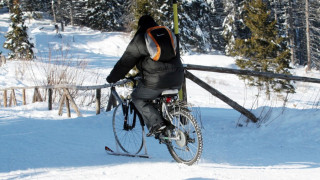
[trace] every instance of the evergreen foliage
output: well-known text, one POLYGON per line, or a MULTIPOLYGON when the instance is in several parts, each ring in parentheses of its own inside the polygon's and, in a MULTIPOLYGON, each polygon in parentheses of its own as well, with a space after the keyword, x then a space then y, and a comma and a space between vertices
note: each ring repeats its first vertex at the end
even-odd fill
POLYGON ((27 28, 25 24, 24 25, 24 20, 22 12, 19 6, 20 5, 14 5, 12 9, 10 17, 11 21, 11 23, 8 31, 6 35, 5 36, 7 39, 4 44, 3 47, 11 51, 9 55, 9 59, 13 59, 17 58, 29 60, 33 58, 34 56, 32 48, 34 47, 32 43, 30 43, 28 39, 27 28))
POLYGON ((310 12, 309 16, 310 26, 310 37, 311 43, 310 41, 311 51, 311 58, 312 66, 318 69, 319 71, 320 67, 320 17, 320 2, 319 0, 317 1, 310 1, 310 7, 309 12, 310 12))
POLYGON ((124 29, 121 17, 124 12, 124 1, 122 0, 115 1, 101 0, 89 0, 88 3, 87 18, 88 26, 94 29, 105 31, 120 31, 124 29))
POLYGON ((134 20, 131 25, 133 28, 133 29, 137 30, 138 26, 138 21, 142 15, 149 15, 153 17, 155 21, 159 24, 163 24, 161 23, 161 19, 162 15, 160 14, 158 4, 156 0, 135 0, 132 5, 131 8, 133 9, 131 9, 134 15, 134 20))
POLYGON ((183 8, 181 19, 181 41, 185 43, 183 46, 185 51, 191 51, 206 52, 210 50, 211 46, 210 39, 210 35, 204 28, 210 26, 208 24, 210 20, 211 16, 210 6, 203 0, 194 0, 196 1, 189 2, 185 1, 182 6, 183 8))
POLYGON ((245 25, 243 20, 242 18, 244 15, 244 6, 245 0, 225 0, 227 1, 225 11, 226 15, 227 14, 222 26, 223 27, 223 31, 222 33, 226 41, 225 52, 228 55, 230 55, 232 50, 234 49, 235 41, 238 38, 244 39, 249 37, 250 35, 250 31, 246 25, 245 25))
MULTIPOLYGON (((285 74, 289 75, 290 53, 285 44, 283 38, 278 36, 278 32, 276 26, 276 21, 271 18, 270 12, 267 8, 267 5, 261 0, 250 0, 245 6, 245 15, 244 22, 251 32, 250 38, 244 39, 236 39, 234 48, 231 55, 243 57, 241 59, 237 59, 236 64, 242 69, 246 69, 261 72, 268 72, 285 74)), ((271 89, 277 92, 281 92, 294 93, 294 87, 288 81, 268 78, 256 78, 248 76, 241 76, 245 79, 252 85, 265 89, 266 94, 270 94, 271 89)))
POLYGON ((50 9, 50 0, 24 0, 20 2, 21 8, 23 11, 27 11, 31 12, 36 11, 46 11, 50 9))

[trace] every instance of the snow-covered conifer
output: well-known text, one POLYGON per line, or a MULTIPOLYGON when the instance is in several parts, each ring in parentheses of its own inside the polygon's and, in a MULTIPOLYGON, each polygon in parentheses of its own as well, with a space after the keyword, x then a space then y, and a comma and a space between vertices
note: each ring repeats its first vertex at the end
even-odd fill
POLYGON ((14 5, 10 16, 11 22, 9 29, 6 35, 5 36, 7 39, 4 43, 3 47, 11 51, 11 53, 9 53, 9 58, 12 59, 20 58, 21 59, 25 59, 29 60, 33 58, 34 56, 32 48, 34 47, 32 43, 29 42, 27 31, 27 27, 24 23, 24 20, 22 12, 19 6, 20 5, 14 5))

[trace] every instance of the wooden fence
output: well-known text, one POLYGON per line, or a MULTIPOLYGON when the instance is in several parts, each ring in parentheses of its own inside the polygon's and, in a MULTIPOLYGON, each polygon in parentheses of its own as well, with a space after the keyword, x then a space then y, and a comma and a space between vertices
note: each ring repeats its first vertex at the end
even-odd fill
MULTIPOLYGON (((52 111, 52 99, 53 89, 59 89, 63 90, 63 92, 59 102, 59 109, 58 114, 62 116, 62 112, 64 105, 66 105, 68 117, 71 117, 70 108, 70 104, 79 117, 81 113, 76 104, 69 90, 96 90, 95 98, 96 102, 96 114, 100 114, 101 104, 101 89, 106 88, 111 88, 110 84, 102 84, 104 85, 86 86, 64 85, 40 86, 22 87, 18 87, 0 88, 0 91, 3 91, 3 107, 17 105, 15 90, 22 89, 22 104, 26 106, 26 89, 32 89, 34 90, 32 102, 43 101, 43 99, 39 91, 40 88, 47 90, 48 94, 48 109, 52 111), (9 94, 9 105, 8 102, 8 92, 9 94)), ((248 110, 243 107, 217 90, 206 83, 191 73, 190 70, 196 70, 212 72, 254 76, 283 79, 315 83, 320 83, 320 79, 306 77, 285 75, 281 74, 268 73, 264 72, 259 72, 244 70, 232 69, 219 67, 199 66, 201 65, 184 64, 185 70, 185 77, 189 79, 197 84, 230 106, 244 115, 253 122, 257 122, 258 118, 248 110)), ((115 105, 111 94, 108 104, 108 109, 115 105)), ((116 86, 121 85, 126 83, 131 80, 123 80, 113 84, 116 86)), ((184 91, 183 96, 186 97, 187 92, 185 83, 183 89, 184 91)))
MULTIPOLYGON (((32 103, 37 102, 43 102, 44 100, 40 93, 39 89, 43 89, 47 90, 48 94, 48 99, 47 97, 48 105, 48 110, 52 110, 52 106, 53 102, 52 98, 53 94, 53 89, 59 89, 63 90, 59 103, 59 110, 57 114, 62 115, 64 105, 66 105, 67 113, 68 117, 71 117, 70 104, 71 106, 77 114, 78 117, 82 116, 80 111, 73 98, 69 90, 96 90, 95 100, 96 102, 96 114, 100 114, 101 104, 101 89, 111 87, 111 84, 102 84, 104 85, 87 86, 65 85, 56 85, 40 86, 18 87, 0 88, 0 91, 3 91, 3 107, 13 106, 17 106, 17 102, 15 92, 16 90, 21 89, 22 91, 22 104, 26 106, 26 90, 30 89, 34 90, 32 99, 32 103), (9 96, 9 103, 8 100, 8 94, 9 96)), ((123 80, 113 84, 116 86, 121 85, 126 83, 131 80, 123 80)))
POLYGON ((298 81, 316 83, 320 83, 320 79, 305 77, 288 75, 271 73, 265 72, 261 72, 245 70, 234 69, 218 67, 206 66, 187 64, 185 65, 184 65, 186 70, 185 73, 185 77, 191 80, 208 91, 209 92, 230 106, 244 115, 253 122, 257 122, 258 118, 253 114, 249 111, 217 90, 198 78, 190 72, 188 71, 191 70, 195 70, 211 72, 224 73, 240 75, 245 75, 261 77, 274 78, 298 81))

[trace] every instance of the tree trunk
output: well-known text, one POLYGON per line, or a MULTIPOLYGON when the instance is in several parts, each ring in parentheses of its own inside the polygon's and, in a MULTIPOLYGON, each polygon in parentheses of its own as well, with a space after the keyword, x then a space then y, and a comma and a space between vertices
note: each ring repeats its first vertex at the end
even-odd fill
POLYGON ((61 27, 61 31, 63 32, 64 31, 64 27, 63 16, 61 6, 61 0, 56 1, 58 2, 58 18, 59 16, 58 21, 60 21, 61 27))
POLYGON ((287 18, 288 16, 288 31, 289 43, 291 54, 291 61, 292 65, 295 65, 296 64, 295 55, 295 50, 294 39, 294 35, 295 31, 294 33, 293 20, 293 11, 292 11, 293 9, 292 0, 289 0, 288 14, 287 18))
POLYGON ((52 12, 55 24, 56 22, 57 24, 56 15, 56 14, 54 6, 54 0, 52 0, 51 4, 52 12))
POLYGON ((306 36, 307 52, 307 70, 310 71, 311 69, 311 58, 310 41, 310 37, 309 20, 309 0, 305 0, 305 8, 306 24, 306 36))
POLYGON ((73 0, 70 0, 70 19, 71 23, 70 21, 72 27, 73 25, 74 27, 74 9, 73 0))

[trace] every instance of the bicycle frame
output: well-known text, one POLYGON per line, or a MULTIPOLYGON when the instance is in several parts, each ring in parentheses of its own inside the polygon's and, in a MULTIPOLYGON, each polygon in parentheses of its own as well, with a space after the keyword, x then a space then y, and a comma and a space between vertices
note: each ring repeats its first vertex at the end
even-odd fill
POLYGON ((112 86, 111 89, 111 94, 115 97, 119 104, 123 104, 123 100, 122 100, 117 92, 116 93, 115 86, 112 86))

